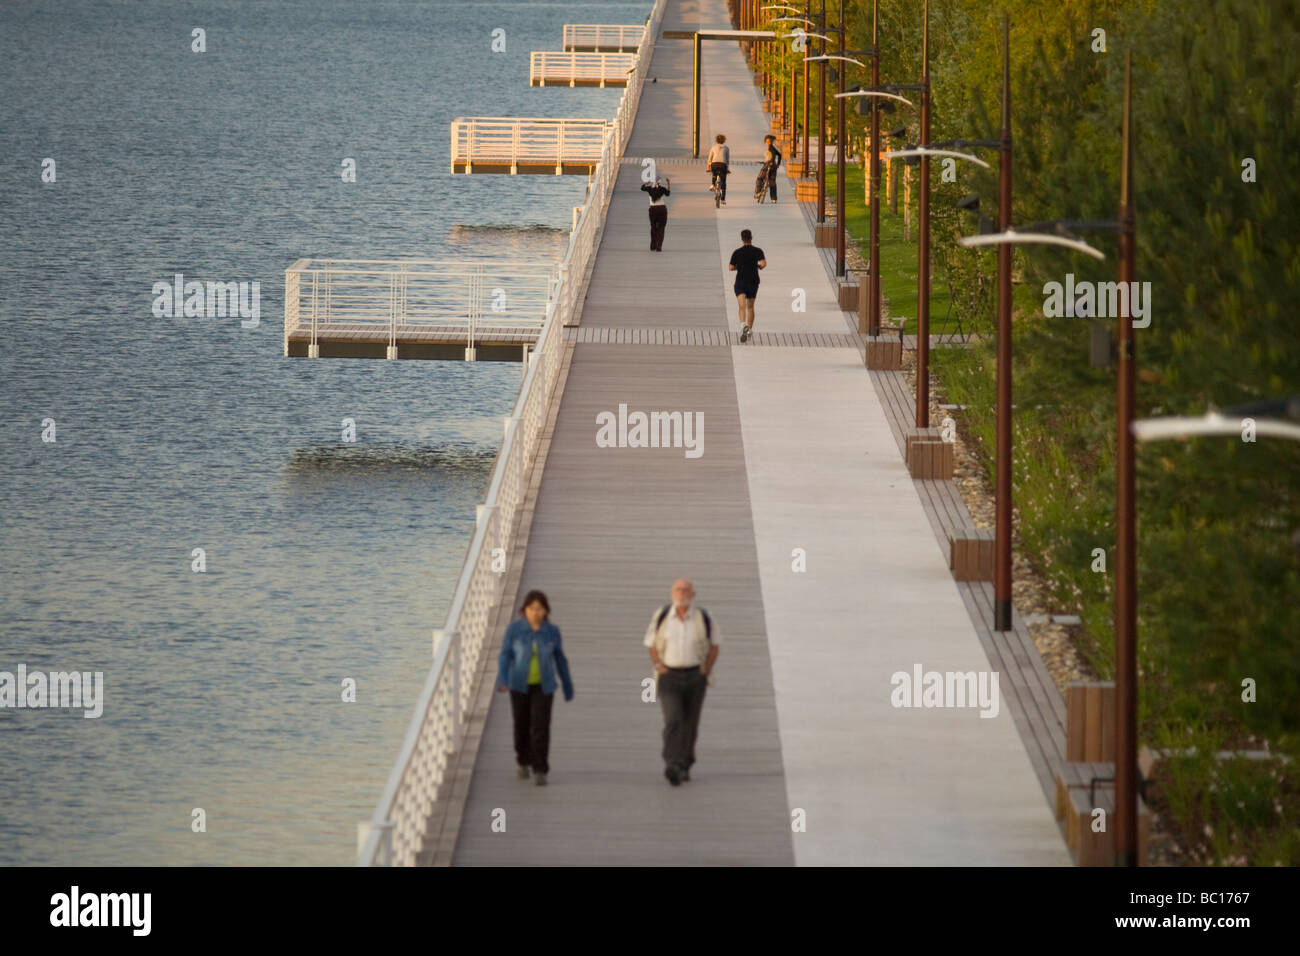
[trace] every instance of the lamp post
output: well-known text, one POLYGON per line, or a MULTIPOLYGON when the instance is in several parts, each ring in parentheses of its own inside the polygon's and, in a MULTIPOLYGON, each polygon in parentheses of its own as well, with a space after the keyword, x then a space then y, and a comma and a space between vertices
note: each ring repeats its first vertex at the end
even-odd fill
MULTIPOLYGON (((818 199, 817 218, 818 226, 825 223, 825 106, 826 84, 826 63, 824 59, 819 63, 819 118, 817 192, 818 199)), ((825 24, 825 0, 821 0, 821 7, 819 17, 819 24, 824 30, 825 24)), ((819 41, 819 52, 825 54, 825 39, 819 41)))
MULTIPOLYGON (((1011 245, 1003 244, 998 246, 997 362, 996 485, 995 546, 995 630, 1004 631, 1011 630, 1011 553, 1012 549, 1011 414, 1011 245)), ((1003 71, 1001 145, 999 161, 999 228, 1005 231, 1011 228, 1012 182, 1012 138, 1010 124, 1009 39, 1009 19, 1004 13, 1003 34, 1003 71)))
MULTIPOLYGON (((839 91, 835 97, 837 102, 837 180, 836 277, 843 278, 846 274, 845 233, 845 144, 846 136, 844 98, 844 67, 837 69, 839 91)), ((839 54, 834 56, 823 55, 815 58, 824 62, 832 59, 855 64, 863 67, 867 65, 845 54, 869 55, 875 62, 875 51, 846 50, 844 44, 847 30, 843 24, 843 0, 841 0, 841 26, 825 28, 839 33, 839 54)), ((825 175, 819 174, 823 184, 825 175)))
MULTIPOLYGON (((892 151, 885 154, 886 159, 919 157, 923 163, 919 224, 918 276, 917 371, 915 406, 916 428, 929 428, 929 291, 930 281, 928 176, 926 170, 930 157, 940 156, 961 159, 988 168, 988 164, 974 155, 958 151, 948 147, 1001 147, 999 140, 953 140, 892 151)), ((974 206, 978 208, 978 196, 974 206)))
MULTIPOLYGON (((781 125, 784 130, 788 119, 792 139, 794 135, 795 89, 795 66, 791 66, 788 87, 783 65, 781 65, 781 125)), ((780 11, 784 14, 796 14, 800 12, 797 7, 785 4, 771 4, 760 7, 765 11, 780 11)), ((797 17, 780 17, 772 19, 774 23, 778 20, 797 19, 797 17)), ((780 65, 783 56, 777 58, 780 65)))
MULTIPOLYGON (((809 78, 809 63, 804 59, 803 66, 802 99, 801 111, 803 131, 802 136, 802 168, 805 179, 807 175, 809 125, 808 118, 809 78)), ((811 0, 806 0, 805 7, 805 17, 811 17, 811 0)))
MULTIPOLYGON (((1135 355, 1131 310, 1133 295, 1122 294, 1118 318, 1116 509, 1115 670, 1116 697, 1115 824, 1117 865, 1137 866, 1137 774, 1136 532, 1134 431, 1135 355)), ((1126 53, 1122 128, 1119 218, 1112 222, 1039 224, 1056 228, 1056 234, 1037 232, 1038 225, 1019 232, 1009 227, 1010 207, 1009 69, 1006 57, 1007 25, 1004 17, 1003 162, 1000 166, 1000 233, 962 238, 959 242, 966 247, 997 245, 999 254, 998 331, 997 564, 995 574, 995 628, 1010 629, 1010 293, 1009 282, 1011 245, 1027 241, 1072 247, 1104 260, 1104 255, 1081 240, 1062 235, 1065 226, 1119 230, 1119 285, 1128 294, 1135 283, 1135 212, 1132 189, 1133 145, 1131 114, 1131 53, 1126 53)))
MULTIPOLYGON (((842 98, 847 95, 842 89, 844 80, 842 67, 837 72, 841 91, 834 96, 839 99, 837 125, 839 142, 837 146, 837 168, 838 172, 837 195, 842 207, 843 199, 844 155, 843 145, 845 120, 842 98)), ((843 46, 843 29, 839 27, 827 27, 824 29, 840 32, 840 55, 832 55, 824 54, 806 58, 810 61, 821 61, 824 73, 826 62, 830 60, 845 61, 865 68, 867 64, 842 54, 850 53, 864 55, 873 55, 871 51, 845 50, 843 46)), ((837 274, 843 276, 843 218, 842 213, 837 216, 840 222, 838 245, 841 263, 837 274)), ((819 150, 824 161, 824 136, 819 139, 819 150)), ((819 192, 824 194, 824 176, 819 174, 819 192)), ((824 113, 824 95, 823 97, 823 115, 824 113)))
POLYGON ((1011 629, 1011 260, 1011 245, 1017 241, 1062 243, 1058 237, 1040 237, 1015 232, 1010 225, 1012 189, 1011 169, 1012 143, 1010 123, 1009 46, 1009 18, 1003 15, 1003 77, 999 169, 999 233, 961 238, 959 243, 968 247, 996 245, 998 253, 997 287, 997 389, 995 473, 995 520, 994 627, 1001 632, 1011 629))
MULTIPOLYGON (((880 331, 881 307, 881 294, 879 244, 879 194, 880 188, 879 112, 878 105, 873 101, 871 115, 871 153, 869 161, 869 177, 871 186, 868 292, 869 298, 867 335, 878 336, 880 331)), ((879 48, 878 33, 878 0, 873 0, 872 49, 878 53, 879 48)), ((879 67, 879 55, 872 56, 871 83, 873 88, 878 87, 880 82, 879 67)))
MULTIPOLYGON (((799 151, 801 156, 801 170, 804 177, 809 176, 809 136, 808 105, 810 86, 809 63, 814 57, 804 56, 802 60, 803 67, 802 76, 802 97, 798 111, 802 121, 802 145, 799 151)), ((805 17, 790 16, 777 18, 772 22, 800 22, 810 26, 814 25, 813 16, 820 16, 811 12, 811 0, 806 0, 805 17)), ((807 50, 807 40, 811 38, 829 41, 830 38, 813 31, 801 30, 804 41, 804 49, 807 50)), ((785 34, 780 38, 788 38, 797 34, 785 34)), ((792 100, 796 97, 792 90, 792 100)), ((821 132, 819 123, 819 137, 821 132)))
MULTIPOLYGON (((1118 324, 1117 425, 1118 434, 1116 526, 1117 571, 1115 601, 1116 646, 1116 705, 1118 709, 1116 728, 1116 849, 1118 866, 1136 866, 1138 861, 1137 832, 1137 702, 1135 453, 1131 427, 1134 417, 1135 379, 1135 346, 1130 313, 1133 295, 1123 295, 1118 324)), ((1119 215, 1119 286, 1132 292, 1135 269, 1135 212, 1132 193, 1133 151, 1131 120, 1131 52, 1126 52, 1123 108, 1121 192, 1119 215)))
MULTIPOLYGON (((918 258, 916 420, 917 428, 928 428, 929 303, 930 299, 929 244, 930 157, 928 153, 921 156, 918 237, 918 258)), ((923 64, 921 84, 921 117, 920 140, 924 145, 930 143, 929 21, 927 0, 923 7, 923 64)))
MULTIPOLYGON (((845 203, 846 199, 845 180, 845 170, 846 136, 844 99, 840 98, 837 103, 837 178, 836 207, 837 234, 836 245, 836 277, 841 278, 846 276, 845 231, 845 203)), ((839 53, 841 60, 846 59, 846 49, 845 42, 847 30, 844 14, 844 0, 840 0, 838 29, 839 53)), ((845 86, 845 68, 841 66, 837 69, 838 85, 838 93, 843 93, 845 86)))
MULTIPOLYGON (((894 92, 902 88, 891 84, 879 85, 878 55, 872 55, 872 87, 866 90, 858 90, 840 95, 845 97, 860 96, 872 98, 869 170, 870 194, 870 223, 868 261, 868 304, 865 327, 862 318, 863 312, 859 310, 859 331, 872 336, 879 336, 881 317, 881 284, 879 278, 879 194, 880 190, 879 109, 875 99, 882 98, 898 100, 908 105, 912 105, 910 101, 894 92)), ((873 54, 878 54, 878 48, 873 44, 873 54)))

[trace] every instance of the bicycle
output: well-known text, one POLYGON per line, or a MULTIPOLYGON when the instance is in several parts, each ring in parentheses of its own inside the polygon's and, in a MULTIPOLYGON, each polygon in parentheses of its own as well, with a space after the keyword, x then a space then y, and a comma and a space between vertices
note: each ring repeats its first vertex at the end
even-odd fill
MULTIPOLYGON (((721 170, 711 167, 711 180, 710 191, 713 192, 715 200, 715 209, 719 208, 723 201, 722 194, 727 173, 725 167, 721 170)), ((714 166, 719 166, 723 164, 715 163, 714 166)))

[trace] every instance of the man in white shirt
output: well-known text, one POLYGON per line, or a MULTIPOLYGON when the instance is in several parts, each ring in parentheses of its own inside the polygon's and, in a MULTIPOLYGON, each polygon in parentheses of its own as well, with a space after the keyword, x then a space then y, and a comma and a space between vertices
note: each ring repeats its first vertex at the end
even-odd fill
POLYGON ((671 604, 656 611, 651 620, 643 642, 648 649, 657 677, 657 694, 664 715, 663 750, 666 777, 674 787, 690 779, 689 770, 695 759, 694 750, 702 707, 711 672, 719 652, 719 633, 706 611, 691 606, 695 594, 692 583, 686 579, 679 579, 673 583, 671 604))

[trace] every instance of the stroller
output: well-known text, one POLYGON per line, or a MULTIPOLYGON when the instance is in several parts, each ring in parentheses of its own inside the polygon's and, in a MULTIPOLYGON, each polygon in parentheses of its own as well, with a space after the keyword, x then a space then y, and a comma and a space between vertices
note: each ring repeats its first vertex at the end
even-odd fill
POLYGON ((768 184, 769 180, 774 174, 771 161, 765 161, 762 165, 755 183, 755 190, 754 199, 760 204, 765 202, 768 191, 768 184))

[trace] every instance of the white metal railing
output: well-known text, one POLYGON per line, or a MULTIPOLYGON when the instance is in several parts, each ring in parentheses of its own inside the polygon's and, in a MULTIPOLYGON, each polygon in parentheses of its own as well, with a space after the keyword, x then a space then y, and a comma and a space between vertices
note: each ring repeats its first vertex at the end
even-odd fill
POLYGON ((310 332, 310 345, 315 346, 322 335, 387 330, 389 347, 436 328, 465 329, 471 347, 482 327, 541 329, 558 279, 552 263, 409 260, 340 260, 300 259, 286 270, 284 348, 287 356, 291 337, 310 332))
POLYGON ((451 171, 455 173, 458 165, 463 165, 466 173, 472 173, 474 165, 509 165, 512 174, 517 172, 520 164, 553 167, 558 175, 564 164, 593 164, 600 159, 608 122, 600 119, 558 118, 459 117, 451 122, 451 171))
POLYGON ((644 24, 622 25, 566 24, 563 28, 563 46, 564 51, 577 50, 637 51, 643 36, 644 24))
POLYGON ((539 86, 556 85, 598 85, 603 88, 612 85, 626 85, 635 69, 636 53, 577 52, 533 51, 530 55, 530 84, 539 86))
POLYGON ((614 122, 607 128, 598 167, 593 175, 547 308, 546 318, 511 416, 506 420, 504 438, 448 614, 443 629, 434 632, 434 658, 397 759, 372 818, 359 832, 359 862, 363 865, 414 865, 422 852, 435 805, 447 796, 449 757, 464 745, 464 735, 489 640, 488 628, 501 599, 505 575, 492 570, 492 549, 509 549, 513 521, 526 499, 528 471, 536 455, 563 357, 563 326, 576 321, 585 274, 596 249, 595 237, 610 202, 619 160, 626 145, 666 1, 656 0, 650 18, 642 30, 634 75, 623 95, 614 122))

